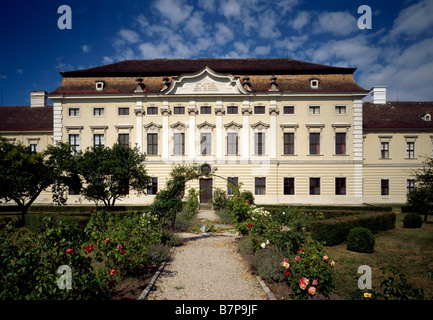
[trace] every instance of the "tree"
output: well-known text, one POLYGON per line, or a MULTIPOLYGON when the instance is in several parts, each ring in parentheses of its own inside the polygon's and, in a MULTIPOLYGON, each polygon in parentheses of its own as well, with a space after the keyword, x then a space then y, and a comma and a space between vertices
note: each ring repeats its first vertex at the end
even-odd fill
POLYGON ((87 199, 93 200, 97 203, 101 200, 106 207, 113 207, 118 199, 125 197, 128 193, 130 188, 136 190, 138 194, 145 193, 149 180, 144 164, 145 159, 145 155, 141 153, 137 147, 132 148, 118 144, 114 144, 112 148, 101 146, 88 149, 82 154, 78 154, 78 171, 83 180, 82 192, 87 199))
POLYGON ((53 202, 59 205, 62 205, 66 203, 67 199, 68 190, 71 189, 78 191, 82 189, 81 180, 78 171, 78 157, 72 154, 69 144, 59 142, 54 146, 50 145, 44 153, 47 158, 47 164, 53 169, 53 179, 52 192, 53 202))
POLYGON ((185 185, 187 181, 199 178, 203 174, 200 172, 200 168, 196 163, 191 165, 176 165, 170 174, 170 178, 167 182, 165 188, 157 193, 153 203, 152 204, 150 210, 151 214, 158 218, 162 223, 164 227, 173 228, 176 220, 177 213, 181 211, 183 207, 182 199, 184 195, 185 185))
POLYGON ((12 200, 17 203, 21 211, 21 222, 24 222, 24 217, 30 206, 36 199, 42 191, 52 184, 53 178, 53 173, 52 168, 48 165, 44 159, 44 154, 32 151, 29 146, 25 146, 20 143, 16 144, 9 143, 5 138, 0 139, 0 197, 8 201, 12 200))
POLYGON ((416 187, 407 195, 407 204, 411 206, 413 211, 422 215, 424 215, 424 221, 427 222, 427 216, 433 213, 433 158, 428 158, 424 163, 423 168, 420 169, 414 172, 415 178, 416 187))

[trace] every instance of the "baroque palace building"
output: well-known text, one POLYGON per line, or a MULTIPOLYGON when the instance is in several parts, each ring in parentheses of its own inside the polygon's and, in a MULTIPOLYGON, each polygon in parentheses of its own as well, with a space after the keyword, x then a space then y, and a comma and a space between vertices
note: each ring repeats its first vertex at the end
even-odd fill
MULTIPOLYGON (((216 187, 232 193, 226 182, 242 183, 242 189, 252 191, 258 204, 346 205, 406 203, 406 193, 414 187, 414 170, 419 169, 426 157, 432 157, 433 127, 430 111, 433 112, 433 102, 390 102, 386 100, 386 87, 361 88, 354 79, 355 68, 335 67, 288 59, 156 59, 152 60, 128 60, 82 70, 62 72, 63 80, 59 87, 49 94, 43 91, 31 91, 31 106, 0 107, 0 135, 12 141, 20 141, 39 151, 58 141, 70 143, 73 152, 99 145, 111 146, 116 142, 137 147, 147 155, 146 167, 152 179, 146 195, 137 197, 132 189, 122 204, 150 204, 158 190, 164 187, 173 165, 195 163, 209 165, 215 173, 211 177, 189 182, 188 186, 203 190, 200 201, 206 203, 216 187), (372 102, 362 102, 370 92, 372 102), (47 105, 47 97, 52 101, 54 105, 47 105)), ((72 191, 68 200, 69 204, 89 203, 72 191)), ((49 203, 52 195, 48 192, 39 196, 38 203, 49 203)))

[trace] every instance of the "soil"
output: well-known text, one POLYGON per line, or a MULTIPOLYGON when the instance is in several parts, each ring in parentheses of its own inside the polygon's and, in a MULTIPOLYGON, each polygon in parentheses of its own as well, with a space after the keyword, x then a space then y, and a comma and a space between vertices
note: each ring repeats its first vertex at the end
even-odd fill
POLYGON ((150 282, 151 279, 155 273, 158 268, 156 267, 148 267, 144 268, 140 274, 134 277, 130 277, 126 278, 122 281, 116 285, 115 289, 117 293, 111 300, 137 300, 140 295, 150 282))

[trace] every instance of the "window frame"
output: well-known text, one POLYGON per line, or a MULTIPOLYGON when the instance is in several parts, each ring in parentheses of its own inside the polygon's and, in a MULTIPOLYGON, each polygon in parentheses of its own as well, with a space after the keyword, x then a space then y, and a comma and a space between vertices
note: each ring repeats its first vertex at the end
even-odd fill
POLYGON ((266 177, 255 177, 255 195, 266 195, 266 177))
POLYGON ((309 195, 320 195, 321 190, 320 189, 320 177, 310 177, 309 180, 309 195))
POLYGON ((295 178, 293 177, 284 177, 283 180, 283 195, 294 195, 295 193, 295 178))
POLYGON ((158 155, 158 133, 153 132, 151 133, 147 133, 146 138, 146 155, 158 155), (151 139, 149 138, 152 137, 151 139))

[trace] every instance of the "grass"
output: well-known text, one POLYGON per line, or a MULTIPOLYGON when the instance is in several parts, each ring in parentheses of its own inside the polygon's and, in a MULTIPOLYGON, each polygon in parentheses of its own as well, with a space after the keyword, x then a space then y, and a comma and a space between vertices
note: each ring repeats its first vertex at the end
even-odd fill
POLYGON ((348 251, 345 244, 329 247, 331 246, 324 247, 329 256, 336 261, 334 277, 336 286, 333 292, 345 299, 350 299, 350 294, 357 289, 357 280, 362 275, 357 273, 358 267, 362 265, 367 265, 371 267, 372 273, 372 282, 373 290, 383 293, 383 289, 380 286, 385 277, 380 269, 392 265, 399 269, 399 273, 404 274, 407 278, 409 283, 416 288, 422 288, 426 297, 433 300, 433 279, 429 278, 428 272, 433 270, 433 223, 427 224, 423 223, 422 227, 418 229, 411 229, 403 228, 402 220, 405 214, 401 213, 397 213, 396 218, 396 225, 395 229, 377 234, 375 236, 376 241, 374 253, 370 254, 364 253, 359 253, 348 251))

